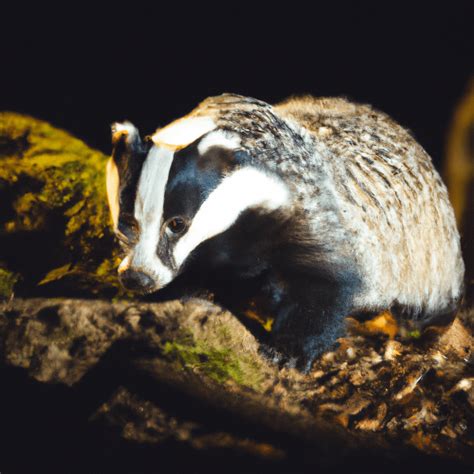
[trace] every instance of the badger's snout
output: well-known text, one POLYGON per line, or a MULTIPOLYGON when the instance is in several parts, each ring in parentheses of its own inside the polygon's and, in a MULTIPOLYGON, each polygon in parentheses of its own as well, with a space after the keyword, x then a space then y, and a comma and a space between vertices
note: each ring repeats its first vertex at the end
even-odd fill
POLYGON ((143 293, 150 292, 156 289, 156 284, 153 278, 149 275, 141 271, 127 269, 119 274, 119 278, 121 283, 126 289, 134 291, 145 292, 143 293))

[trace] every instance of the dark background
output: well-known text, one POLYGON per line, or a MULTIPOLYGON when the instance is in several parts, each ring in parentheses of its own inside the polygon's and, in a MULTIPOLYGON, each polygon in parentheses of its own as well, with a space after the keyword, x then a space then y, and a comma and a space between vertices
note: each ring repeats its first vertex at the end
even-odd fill
POLYGON ((273 103, 293 94, 343 95, 361 102, 367 102, 388 113, 411 130, 440 166, 446 134, 454 106, 463 93, 472 70, 474 2, 389 2, 354 2, 309 2, 302 4, 285 2, 283 6, 257 10, 256 5, 226 2, 204 11, 201 5, 194 8, 181 2, 166 10, 161 2, 149 7, 128 3, 98 10, 98 3, 93 7, 73 2, 51 9, 23 4, 2 14, 2 60, 0 109, 18 111, 42 118, 68 130, 93 146, 109 153, 109 125, 115 120, 130 119, 146 134, 189 111, 204 97, 226 91, 250 95, 273 103))

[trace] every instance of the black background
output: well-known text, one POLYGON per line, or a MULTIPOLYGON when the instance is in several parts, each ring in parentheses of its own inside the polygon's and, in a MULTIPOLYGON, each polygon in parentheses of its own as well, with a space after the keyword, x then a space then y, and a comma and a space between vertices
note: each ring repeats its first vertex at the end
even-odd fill
POLYGON ((273 103, 293 94, 343 95, 361 102, 367 102, 388 113, 411 130, 439 166, 443 155, 447 128, 456 102, 464 92, 472 69, 473 45, 472 25, 474 16, 473 2, 355 2, 291 2, 257 9, 257 4, 221 3, 204 11, 202 5, 175 4, 173 9, 156 2, 147 7, 131 3, 102 7, 71 3, 52 8, 20 4, 2 15, 2 60, 0 109, 18 111, 40 117, 68 130, 103 151, 110 152, 109 124, 116 120, 130 119, 146 134, 189 111, 204 97, 226 91, 250 95, 273 103))

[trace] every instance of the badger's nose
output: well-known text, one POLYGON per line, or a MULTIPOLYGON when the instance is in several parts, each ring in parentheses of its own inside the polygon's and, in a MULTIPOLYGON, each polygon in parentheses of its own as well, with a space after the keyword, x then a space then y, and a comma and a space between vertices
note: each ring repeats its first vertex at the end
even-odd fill
POLYGON ((137 291, 149 291, 155 289, 155 282, 150 276, 143 272, 129 269, 121 272, 119 277, 122 284, 126 289, 137 291))

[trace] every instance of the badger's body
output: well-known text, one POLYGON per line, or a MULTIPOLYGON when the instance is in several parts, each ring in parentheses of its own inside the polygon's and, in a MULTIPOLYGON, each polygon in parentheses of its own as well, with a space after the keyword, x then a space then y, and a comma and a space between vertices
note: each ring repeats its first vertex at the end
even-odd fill
POLYGON ((178 277, 192 280, 214 292, 223 303, 238 312, 251 311, 271 316, 275 321, 271 332, 272 342, 283 352, 299 358, 307 367, 314 357, 329 347, 341 333, 345 316, 389 309, 422 328, 431 323, 445 324, 453 317, 462 296, 464 268, 454 216, 445 187, 425 151, 409 133, 384 114, 341 99, 296 98, 275 106, 248 98, 227 94, 205 100, 190 115, 154 133, 151 144, 142 144, 135 128, 129 124, 115 126, 113 156, 108 168, 108 194, 116 230, 129 251, 119 270, 126 286, 140 287, 153 292, 178 277))

